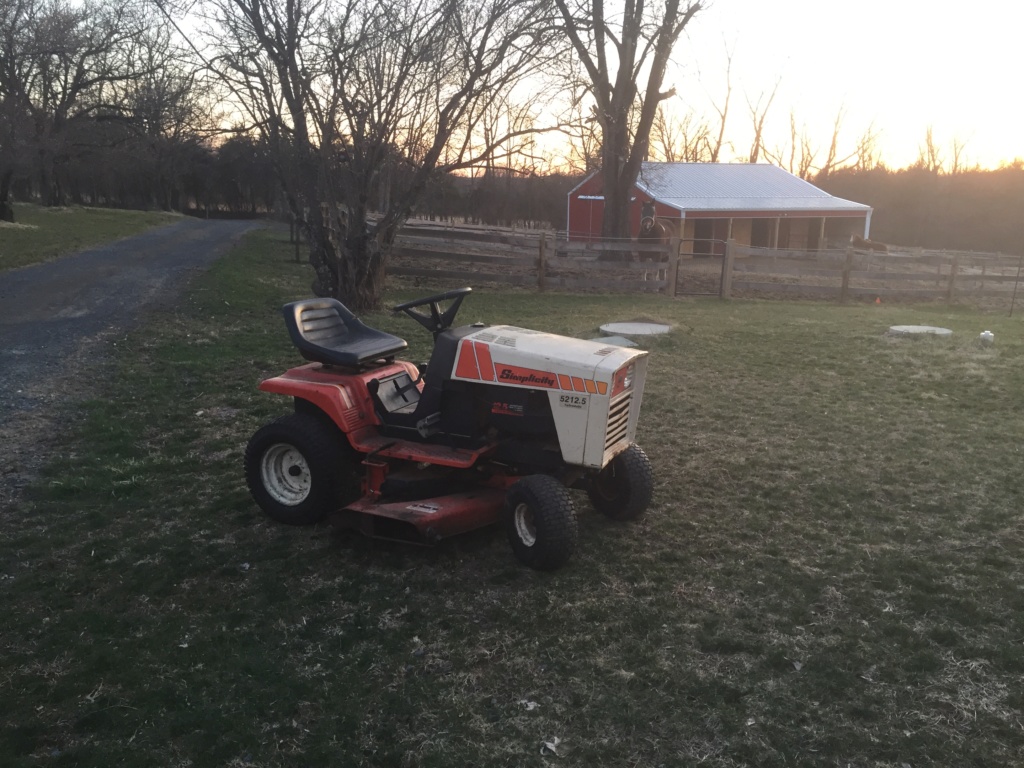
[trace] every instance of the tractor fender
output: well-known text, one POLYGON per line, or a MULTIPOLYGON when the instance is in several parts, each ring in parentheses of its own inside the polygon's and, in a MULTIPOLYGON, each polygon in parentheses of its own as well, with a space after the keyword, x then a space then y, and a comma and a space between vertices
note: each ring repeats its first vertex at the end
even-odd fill
POLYGON ((370 370, 351 373, 339 373, 315 363, 288 370, 284 374, 264 380, 258 387, 261 391, 293 397, 308 402, 329 417, 345 434, 380 425, 367 385, 369 381, 405 371, 414 379, 419 376, 416 367, 409 363, 399 362, 370 370))

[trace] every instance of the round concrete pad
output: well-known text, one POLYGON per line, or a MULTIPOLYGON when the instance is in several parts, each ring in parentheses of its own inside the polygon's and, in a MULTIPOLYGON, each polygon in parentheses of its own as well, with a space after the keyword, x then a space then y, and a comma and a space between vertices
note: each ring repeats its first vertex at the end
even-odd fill
POLYGON ((889 333, 893 335, 922 335, 951 336, 953 332, 949 329, 939 327, 919 325, 898 325, 889 327, 889 333))
POLYGON ((600 326, 600 329, 603 333, 611 335, 634 336, 659 335, 667 333, 671 330, 670 326, 658 323, 638 322, 615 322, 600 326))

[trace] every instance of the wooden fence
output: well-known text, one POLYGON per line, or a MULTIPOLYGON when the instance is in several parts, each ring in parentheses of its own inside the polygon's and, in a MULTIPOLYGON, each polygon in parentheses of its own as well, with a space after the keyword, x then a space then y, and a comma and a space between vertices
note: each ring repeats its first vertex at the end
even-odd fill
POLYGON ((724 256, 693 256, 679 251, 693 250, 678 240, 665 244, 644 245, 635 241, 570 242, 551 233, 482 227, 433 225, 425 222, 405 226, 397 240, 388 274, 416 278, 449 280, 469 284, 492 283, 545 290, 651 292, 679 295, 685 293, 723 296, 794 297, 830 298, 843 302, 853 299, 878 299, 1010 302, 1016 294, 1023 257, 987 253, 890 249, 888 254, 851 248, 815 251, 772 250, 741 245, 731 241, 705 250, 723 252, 724 256))
POLYGON ((631 241, 579 243, 556 239, 551 233, 523 234, 496 231, 476 230, 454 232, 449 228, 426 228, 420 226, 405 228, 396 241, 388 271, 390 275, 418 278, 430 278, 473 283, 483 282, 535 288, 542 291, 551 288, 575 291, 671 292, 675 285, 679 261, 677 241, 664 244, 642 244, 631 241))
POLYGON ((1022 257, 987 253, 911 250, 893 250, 888 253, 858 250, 792 251, 754 248, 729 242, 723 265, 722 297, 738 294, 767 295, 779 294, 837 298, 841 303, 854 298, 877 298, 957 301, 964 299, 974 301, 990 299, 1009 301, 1014 294, 1021 274, 1022 257))

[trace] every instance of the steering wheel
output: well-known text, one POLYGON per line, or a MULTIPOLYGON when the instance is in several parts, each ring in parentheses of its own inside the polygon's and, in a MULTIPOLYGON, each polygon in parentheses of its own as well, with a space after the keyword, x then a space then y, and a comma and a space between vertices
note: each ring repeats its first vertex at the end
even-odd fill
POLYGON ((472 287, 464 287, 427 297, 413 300, 393 307, 393 312, 403 312, 432 333, 435 339, 442 332, 451 326, 465 296, 472 292, 472 287), (416 307, 430 305, 430 315, 416 311, 416 307), (449 301, 453 302, 443 313, 440 308, 440 302, 449 301))

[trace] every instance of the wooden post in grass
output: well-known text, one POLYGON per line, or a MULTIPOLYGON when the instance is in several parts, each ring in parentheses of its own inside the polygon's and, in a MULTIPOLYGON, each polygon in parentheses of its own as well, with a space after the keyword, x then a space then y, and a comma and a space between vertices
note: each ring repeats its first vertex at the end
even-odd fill
POLYGON ((671 297, 675 297, 677 284, 680 256, 680 251, 681 241, 679 237, 674 237, 670 239, 669 252, 669 259, 666 277, 665 294, 671 297))
POLYGON ((841 303, 847 303, 849 296, 849 289, 850 273, 853 267, 854 253, 852 246, 847 246, 846 250, 844 268, 843 266, 840 300, 841 303))
POLYGON ((952 303, 954 295, 955 283, 956 278, 959 268, 959 254, 953 256, 946 294, 946 299, 947 303, 952 303))
POLYGON ((546 232, 542 232, 539 241, 537 269, 537 284, 539 292, 544 292, 546 288, 546 232))
POLYGON ((735 254, 735 239, 727 240, 720 285, 720 298, 727 299, 731 298, 732 276, 735 254))

